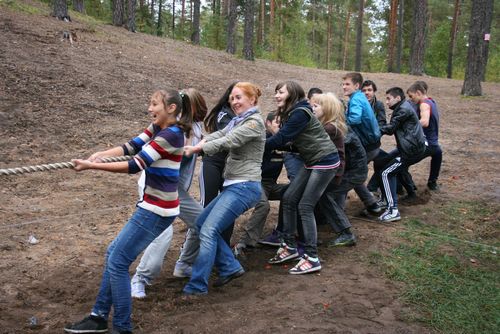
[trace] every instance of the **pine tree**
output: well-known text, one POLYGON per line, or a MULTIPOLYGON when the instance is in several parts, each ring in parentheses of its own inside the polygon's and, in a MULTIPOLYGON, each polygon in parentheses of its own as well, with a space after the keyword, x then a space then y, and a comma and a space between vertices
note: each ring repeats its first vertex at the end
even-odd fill
POLYGON ((414 5, 413 16, 414 16, 412 33, 411 44, 410 51, 411 49, 410 58, 410 74, 417 75, 423 75, 424 71, 424 62, 425 48, 426 44, 425 42, 427 30, 427 20, 428 16, 427 9, 427 0, 415 0, 414 5))

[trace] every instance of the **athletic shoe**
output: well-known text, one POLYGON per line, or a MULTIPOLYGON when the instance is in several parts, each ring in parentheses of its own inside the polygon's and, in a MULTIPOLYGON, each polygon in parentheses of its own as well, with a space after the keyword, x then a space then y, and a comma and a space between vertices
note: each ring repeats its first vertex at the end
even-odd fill
POLYGON ((281 245, 281 241, 280 237, 279 232, 274 229, 271 234, 270 234, 263 239, 259 240, 258 243, 261 244, 271 246, 279 246, 281 245))
POLYGON ((106 333, 108 330, 107 320, 98 316, 90 315, 79 322, 71 324, 65 326, 64 331, 68 333, 106 333))
POLYGON ((336 239, 331 241, 329 244, 329 246, 333 247, 352 246, 356 245, 356 240, 355 236, 351 233, 341 233, 336 239))
POLYGON ((293 268, 289 270, 289 274, 299 275, 314 272, 321 270, 321 266, 320 262, 318 258, 312 258, 305 254, 304 254, 301 259, 293 268))
POLYGON ((246 244, 242 243, 237 243, 232 249, 233 255, 234 253, 235 258, 239 259, 243 259, 245 258, 245 254, 246 244))
POLYGON ((245 273, 244 269, 241 268, 241 269, 234 273, 230 275, 226 276, 219 276, 213 284, 213 287, 221 287, 224 285, 225 285, 234 279, 238 278, 244 275, 245 273))
POLYGON ((437 191, 439 190, 439 184, 438 186, 437 181, 428 181, 427 186, 430 189, 428 190, 437 191))
POLYGON ((383 207, 381 206, 379 206, 379 202, 376 202, 366 207, 366 211, 367 209, 368 213, 375 214, 380 213, 383 209, 383 207))
POLYGON ((278 250, 275 256, 268 261, 268 263, 273 264, 277 264, 285 262, 299 257, 299 254, 297 248, 292 248, 288 247, 284 242, 278 250))
POLYGON ((388 208, 379 218, 380 221, 383 222, 388 222, 397 221, 401 219, 401 217, 399 212, 397 208, 388 208))
POLYGON ((132 298, 134 298, 141 299, 146 297, 145 288, 146 282, 136 273, 131 280, 131 294, 132 298))
POLYGON ((305 244, 301 242, 297 242, 297 250, 299 257, 303 256, 305 253, 305 244))
POLYGON ((187 278, 191 277, 192 271, 192 266, 182 261, 177 260, 174 269, 173 276, 180 278, 187 278))
POLYGON ((382 209, 386 209, 388 204, 387 203, 386 199, 382 198, 378 200, 376 204, 377 204, 378 207, 382 209))
POLYGON ((418 204, 418 198, 416 194, 414 193, 410 193, 405 196, 404 196, 398 201, 403 205, 411 205, 418 204))

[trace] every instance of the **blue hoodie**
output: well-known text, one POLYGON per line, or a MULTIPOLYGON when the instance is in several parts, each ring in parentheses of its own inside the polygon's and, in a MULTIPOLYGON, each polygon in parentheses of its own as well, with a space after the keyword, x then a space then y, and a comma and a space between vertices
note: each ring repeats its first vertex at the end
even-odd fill
POLYGON ((366 151, 368 152, 380 147, 380 139, 381 135, 377 120, 369 103, 365 95, 359 90, 357 90, 351 95, 346 112, 346 122, 358 136, 366 151))

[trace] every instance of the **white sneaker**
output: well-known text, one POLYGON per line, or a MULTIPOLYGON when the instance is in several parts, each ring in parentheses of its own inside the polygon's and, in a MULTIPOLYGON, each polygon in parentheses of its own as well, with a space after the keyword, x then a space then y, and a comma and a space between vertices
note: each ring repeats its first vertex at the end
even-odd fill
POLYGON ((181 278, 186 278, 191 277, 192 270, 192 266, 182 261, 180 261, 178 260, 175 265, 174 269, 173 276, 181 278))
POLYGON ((401 218, 400 214, 397 208, 388 208, 379 218, 380 221, 383 222, 388 222, 399 221, 401 218))
POLYGON ((132 298, 134 298, 141 299, 146 297, 145 289, 145 285, 146 283, 141 277, 136 274, 132 277, 131 284, 131 294, 132 298))

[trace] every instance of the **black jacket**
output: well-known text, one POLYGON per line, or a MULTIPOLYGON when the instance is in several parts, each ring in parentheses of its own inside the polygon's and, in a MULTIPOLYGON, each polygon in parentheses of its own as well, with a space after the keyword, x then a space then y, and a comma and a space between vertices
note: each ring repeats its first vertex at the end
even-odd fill
POLYGON ((366 180, 368 171, 366 152, 359 138, 353 130, 349 127, 348 131, 344 140, 345 150, 345 166, 343 178, 347 179, 351 182, 355 184, 361 184, 366 180))
POLYGON ((427 145, 423 130, 418 118, 411 105, 408 101, 403 100, 392 107, 393 112, 389 123, 381 128, 381 134, 395 135, 397 147, 403 159, 412 159, 424 155, 426 150, 427 145))
POLYGON ((375 96, 374 96, 370 103, 375 114, 379 127, 381 127, 387 124, 385 108, 384 109, 384 104, 380 101, 377 100, 375 96))

